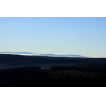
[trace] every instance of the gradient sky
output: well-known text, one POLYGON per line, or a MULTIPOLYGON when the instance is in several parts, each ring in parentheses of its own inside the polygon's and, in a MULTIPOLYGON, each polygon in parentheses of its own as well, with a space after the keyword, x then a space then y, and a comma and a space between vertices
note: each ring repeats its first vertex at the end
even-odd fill
POLYGON ((0 52, 6 52, 4 51, 11 52, 25 52, 40 53, 45 54, 49 53, 54 54, 64 54, 81 55, 85 56, 102 57, 106 57, 106 17, 0 17, 0 52))

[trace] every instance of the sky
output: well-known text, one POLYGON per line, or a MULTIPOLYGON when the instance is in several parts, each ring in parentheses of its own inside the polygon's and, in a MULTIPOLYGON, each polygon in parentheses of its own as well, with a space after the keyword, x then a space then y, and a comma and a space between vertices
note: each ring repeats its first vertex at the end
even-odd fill
POLYGON ((94 57, 106 57, 106 17, 0 17, 0 52, 29 52, 33 53, 52 54, 56 54, 65 55, 69 54, 74 55, 78 55, 94 57))

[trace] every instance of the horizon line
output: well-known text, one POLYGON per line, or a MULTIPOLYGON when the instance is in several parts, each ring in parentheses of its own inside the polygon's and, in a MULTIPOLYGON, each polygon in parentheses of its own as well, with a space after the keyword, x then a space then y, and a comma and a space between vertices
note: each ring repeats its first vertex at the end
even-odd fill
MULTIPOLYGON (((8 53, 0 52, 0 54, 8 54, 16 55, 20 55, 33 56, 43 56, 56 57, 64 57, 65 55, 60 56, 62 55, 58 55, 54 54, 50 55, 50 53, 48 54, 41 54, 41 55, 37 53, 26 52, 27 53, 32 53, 30 54, 18 54, 18 52, 13 52, 15 53, 11 52, 8 53), (14 54, 12 54, 12 53, 13 53, 14 54), (53 55, 55 56, 52 56, 53 55)), ((79 57, 86 58, 106 58, 106 57, 100 57, 88 56, 84 56, 80 55, 76 56, 78 55, 74 56, 76 55, 72 56, 67 56, 66 54, 66 57, 77 57, 81 58, 79 57)), ((22 53, 21 51, 20 53, 22 53)), ((68 55, 70 55, 69 53, 68 55)), ((24 53, 25 53, 25 52, 24 52, 24 53)))

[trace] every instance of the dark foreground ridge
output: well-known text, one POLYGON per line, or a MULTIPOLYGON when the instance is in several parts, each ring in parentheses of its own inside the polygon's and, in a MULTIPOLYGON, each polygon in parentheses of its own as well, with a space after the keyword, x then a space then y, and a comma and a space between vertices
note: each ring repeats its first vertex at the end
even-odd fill
POLYGON ((2 69, 0 71, 0 86, 3 87, 37 87, 106 87, 106 82, 105 84, 106 78, 106 65, 102 65, 98 66, 79 66, 68 66, 70 67, 62 66, 51 67, 46 68, 36 67, 28 67, 20 68, 2 69))
POLYGON ((3 87, 106 87, 106 82, 105 84, 106 78, 106 59, 101 59, 103 58, 98 59, 86 58, 70 58, 50 57, 35 56, 35 57, 26 56, 12 55, 0 55, 0 66, 3 67, 7 67, 11 66, 12 68, 8 68, 0 69, 0 86, 3 87), (13 68, 12 66, 12 65, 15 66, 21 65, 22 67, 13 68), (34 66, 30 66, 33 62, 34 66), (26 64, 26 66, 22 66, 26 64), (73 64, 75 65, 72 65, 73 64))
POLYGON ((32 79, 24 80, 9 82, 1 83, 0 86, 3 87, 106 87, 104 80, 106 80, 106 77, 88 77, 80 76, 78 77, 59 77, 53 78, 55 77, 51 78, 53 77, 49 78, 44 78, 32 79))

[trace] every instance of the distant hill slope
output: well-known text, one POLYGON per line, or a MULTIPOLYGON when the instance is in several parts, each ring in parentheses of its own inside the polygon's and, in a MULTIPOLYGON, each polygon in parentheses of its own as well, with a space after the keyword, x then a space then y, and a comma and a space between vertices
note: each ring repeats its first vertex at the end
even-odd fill
POLYGON ((80 65, 95 64, 106 64, 106 58, 85 58, 69 57, 56 57, 40 56, 29 56, 17 55, 13 54, 15 55, 7 54, 0 54, 0 68, 4 68, 19 67, 34 66, 67 66, 80 65))
POLYGON ((9 54, 34 54, 36 53, 24 52, 0 52, 0 53, 9 54))
POLYGON ((0 53, 5 54, 24 54, 28 55, 26 54, 31 55, 44 56, 59 57, 84 57, 86 56, 78 55, 62 55, 50 54, 40 54, 28 52, 0 52, 0 53))

